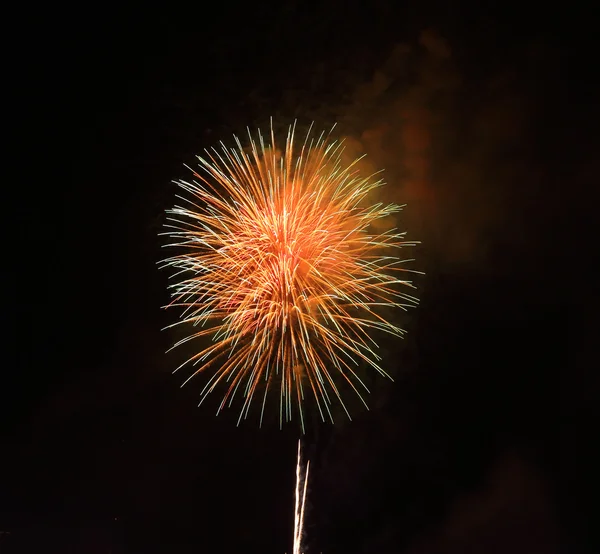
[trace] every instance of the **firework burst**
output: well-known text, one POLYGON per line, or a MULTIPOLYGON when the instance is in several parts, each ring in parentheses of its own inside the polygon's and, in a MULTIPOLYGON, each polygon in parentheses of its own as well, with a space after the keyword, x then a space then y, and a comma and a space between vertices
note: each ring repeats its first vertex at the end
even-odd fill
POLYGON ((253 399, 260 397, 262 423, 268 392, 278 390, 280 423, 290 420, 296 406, 304 430, 303 405, 308 393, 315 401, 322 419, 332 419, 331 404, 336 398, 350 418, 339 388, 346 382, 366 405, 363 394, 369 391, 357 373, 358 366, 368 366, 389 377, 379 363, 376 344, 370 333, 376 329, 401 337, 404 331, 387 320, 382 309, 415 305, 418 299, 405 292, 412 282, 401 278, 408 271, 396 254, 400 247, 415 245, 393 228, 382 233, 375 230, 381 220, 400 211, 400 205, 369 204, 369 195, 384 183, 373 176, 361 177, 356 166, 360 158, 345 166, 342 162, 343 145, 323 134, 314 137, 310 128, 303 142, 294 143, 295 124, 289 128, 283 151, 279 150, 271 123, 270 143, 259 131, 256 139, 248 129, 249 143, 245 148, 236 136, 236 147, 207 150, 191 180, 177 182, 186 195, 178 196, 185 204, 168 211, 167 234, 180 252, 163 263, 174 270, 170 305, 182 309, 179 321, 173 325, 192 324, 190 333, 172 348, 207 335, 213 339, 181 365, 191 364, 196 368, 184 384, 199 373, 210 374, 201 393, 200 403, 221 384, 225 391, 217 412, 233 402, 236 393, 243 398, 239 419, 247 417, 253 399))

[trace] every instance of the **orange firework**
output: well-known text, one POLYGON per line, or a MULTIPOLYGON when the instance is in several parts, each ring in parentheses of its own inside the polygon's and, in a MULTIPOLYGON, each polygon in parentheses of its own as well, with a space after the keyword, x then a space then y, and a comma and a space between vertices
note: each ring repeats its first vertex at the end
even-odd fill
POLYGON ((371 177, 360 177, 356 160, 347 166, 342 163, 342 144, 322 134, 313 138, 310 128, 302 144, 294 145, 295 125, 289 128, 283 152, 278 150, 271 124, 270 144, 259 132, 257 141, 248 130, 249 144, 245 149, 236 136, 237 149, 224 146, 206 152, 207 158, 199 157, 200 173, 193 171, 195 180, 176 182, 188 194, 181 198, 188 206, 170 209, 168 235, 181 252, 165 261, 165 265, 175 269, 171 306, 183 308, 179 322, 193 324, 191 333, 173 347, 209 334, 214 340, 181 365, 192 362, 196 368, 186 382, 199 372, 211 374, 201 394, 201 403, 220 383, 226 389, 218 412, 239 393, 244 398, 239 418, 246 417, 252 401, 260 390, 262 423, 267 393, 274 388, 279 389, 280 421, 290 421, 295 404, 304 429, 303 402, 308 391, 314 398, 322 419, 332 419, 330 405, 336 398, 348 413, 339 391, 340 382, 348 383, 365 403, 360 388, 368 392, 355 369, 364 364, 389 377, 381 367, 370 331, 381 330, 400 337, 404 331, 388 321, 383 312, 387 307, 405 307, 416 304, 417 298, 401 291, 412 283, 401 278, 404 261, 394 255, 399 247, 415 245, 403 240, 404 234, 392 229, 381 233, 374 230, 374 223, 401 210, 397 205, 367 204, 369 194, 384 183, 371 177))

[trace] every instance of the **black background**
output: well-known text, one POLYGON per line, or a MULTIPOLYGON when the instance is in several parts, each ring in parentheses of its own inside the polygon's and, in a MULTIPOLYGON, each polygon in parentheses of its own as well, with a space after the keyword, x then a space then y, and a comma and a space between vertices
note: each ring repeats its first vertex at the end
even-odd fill
MULTIPOLYGON (((426 31, 448 44, 455 73, 460 76, 460 100, 449 107, 429 106, 430 112, 449 114, 454 138, 431 142, 440 159, 468 158, 477 145, 466 129, 488 105, 481 83, 509 73, 527 127, 508 147, 492 133, 486 167, 473 157, 477 186, 512 205, 500 214, 490 232, 475 224, 464 228, 486 254, 455 259, 444 246, 453 224, 482 208, 467 189, 438 191, 437 223, 424 204, 420 213, 418 263, 428 274, 418 281, 421 304, 407 319, 408 339, 388 346, 386 363, 397 365, 395 383, 377 382, 369 412, 359 412, 352 423, 313 425, 304 442, 312 463, 307 522, 307 553, 593 552, 591 446, 594 440, 595 364, 594 189, 598 179, 594 39, 590 13, 519 7, 495 11, 464 3, 375 3, 323 2, 318 8, 298 2, 147 8, 93 6, 33 10, 9 21, 5 88, 15 94, 5 104, 5 120, 15 124, 9 142, 16 147, 17 175, 7 186, 5 338, 7 345, 2 377, 0 551, 84 553, 290 552, 297 427, 258 429, 254 421, 235 427, 235 413, 214 417, 212 408, 196 408, 199 382, 180 390, 181 377, 170 375, 176 360, 164 353, 173 338, 159 330, 173 319, 159 308, 166 303, 165 277, 155 266, 161 255, 158 232, 176 191, 170 180, 185 176, 184 167, 200 150, 269 120, 315 119, 324 127, 341 118, 340 133, 354 137, 386 120, 394 131, 393 93, 361 102, 359 91, 385 63, 398 44, 419 45, 426 31), (497 177, 509 165, 535 180, 497 177)), ((421 63, 418 56, 403 78, 412 83, 421 63)), ((403 158, 392 143, 381 161, 403 158)), ((431 170, 443 182, 443 163, 431 170)))

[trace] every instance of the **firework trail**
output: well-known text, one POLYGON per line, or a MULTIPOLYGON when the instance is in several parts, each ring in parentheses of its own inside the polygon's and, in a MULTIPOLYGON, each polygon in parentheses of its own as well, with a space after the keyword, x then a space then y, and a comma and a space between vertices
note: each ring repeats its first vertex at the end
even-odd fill
POLYGON ((177 197, 186 204, 168 211, 167 234, 181 253, 165 260, 163 267, 173 268, 170 305, 182 309, 179 322, 193 325, 190 334, 175 344, 173 348, 198 338, 212 335, 213 343, 202 348, 174 371, 190 363, 196 368, 182 386, 198 373, 211 373, 201 393, 200 405, 219 384, 226 389, 217 414, 240 393, 244 399, 238 421, 247 417, 253 398, 262 396, 260 420, 262 424, 268 391, 279 388, 279 421, 290 420, 295 405, 304 431, 303 405, 307 393, 315 400, 321 419, 333 419, 330 407, 336 399, 349 416, 338 385, 347 383, 364 403, 363 392, 369 392, 356 371, 360 364, 369 365, 385 377, 371 332, 378 329, 399 337, 405 332, 388 321, 381 309, 414 306, 418 299, 402 291, 414 285, 400 277, 411 271, 401 266, 405 262, 394 255, 400 247, 417 244, 404 240, 404 234, 393 229, 380 233, 373 228, 382 219, 401 211, 400 205, 367 204, 369 194, 384 183, 371 176, 364 178, 357 173, 357 160, 345 166, 342 162, 343 145, 322 134, 313 138, 310 128, 303 143, 294 143, 295 124, 289 128, 283 151, 278 149, 271 122, 270 143, 259 131, 256 140, 248 129, 249 143, 245 148, 236 136, 236 148, 207 149, 205 157, 199 157, 199 172, 193 171, 194 180, 177 182, 186 195, 177 197))
POLYGON ((301 554, 301 544, 303 532, 304 516, 308 479, 310 464, 308 460, 304 475, 302 474, 301 457, 301 444, 299 440, 298 445, 298 455, 296 471, 295 509, 294 526, 294 533, 292 554, 301 554))

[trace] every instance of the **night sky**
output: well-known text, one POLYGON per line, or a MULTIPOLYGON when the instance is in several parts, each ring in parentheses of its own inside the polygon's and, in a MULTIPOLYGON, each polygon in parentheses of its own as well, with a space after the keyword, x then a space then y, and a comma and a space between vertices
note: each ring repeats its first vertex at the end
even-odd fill
POLYGON ((137 554, 238 553, 282 554, 291 552, 297 424, 259 426, 257 413, 237 428, 234 409, 215 417, 215 403, 197 408, 202 376, 180 389, 184 375, 171 375, 181 359, 166 352, 175 336, 160 330, 177 316, 164 310, 167 274, 158 270, 164 211, 174 203, 174 179, 185 178, 196 154, 251 127, 267 128, 271 115, 282 129, 297 118, 301 125, 333 126, 352 152, 366 153, 369 167, 386 170, 382 200, 408 204, 397 224, 422 244, 414 250, 420 306, 401 316, 408 337, 383 341, 381 355, 395 382, 373 377, 370 411, 355 409, 352 423, 339 416, 334 426, 311 419, 303 444, 312 464, 306 525, 306 554, 594 553, 592 445, 596 440, 597 358, 595 327, 598 303, 592 269, 596 246, 594 194, 599 174, 595 42, 592 14, 519 8, 494 13, 464 2, 350 2, 219 3, 182 10, 168 3, 160 8, 35 9, 8 23, 20 38, 5 50, 14 100, 5 104, 6 119, 18 122, 11 143, 19 149, 18 178, 10 186, 5 254, 5 352, 0 393, 0 552, 137 554))

